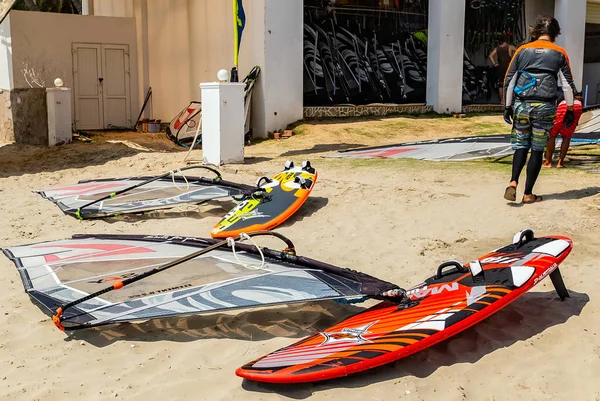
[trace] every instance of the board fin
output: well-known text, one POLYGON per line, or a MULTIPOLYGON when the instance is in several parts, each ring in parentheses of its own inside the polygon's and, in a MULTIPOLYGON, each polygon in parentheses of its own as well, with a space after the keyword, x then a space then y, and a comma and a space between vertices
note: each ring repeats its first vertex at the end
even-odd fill
POLYGON ((561 299, 561 301, 565 301, 566 298, 570 298, 570 295, 565 285, 561 273, 560 275, 560 271, 557 267, 557 269, 553 271, 550 275, 551 280, 554 286, 557 293, 561 299))

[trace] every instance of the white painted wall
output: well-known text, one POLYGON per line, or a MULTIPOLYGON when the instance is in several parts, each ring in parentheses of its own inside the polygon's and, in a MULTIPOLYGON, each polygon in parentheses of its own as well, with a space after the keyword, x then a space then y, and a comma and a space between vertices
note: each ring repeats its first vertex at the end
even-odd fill
POLYGON ((587 105, 600 104, 600 94, 598 93, 599 89, 600 81, 600 63, 585 63, 583 70, 583 85, 581 91, 585 94, 586 84, 588 87, 588 94, 587 105))
POLYGON ((581 90, 583 79, 583 68, 585 35, 586 3, 584 0, 556 0, 554 16, 558 21, 561 27, 561 33, 556 40, 556 44, 565 48, 569 57, 575 85, 578 90, 581 90))
MULTIPOLYGON (((148 87, 152 86, 152 117, 169 121, 192 100, 201 100, 198 84, 202 82, 215 82, 217 71, 223 68, 230 70, 233 63, 233 35, 232 0, 120 0, 94 0, 93 9, 95 14, 110 15, 127 13, 128 4, 132 3, 136 24, 140 65, 138 85, 140 89, 138 93, 141 103, 148 87), (122 10, 119 5, 122 1, 126 4, 122 10)), ((252 112, 253 128, 256 136, 266 136, 267 132, 282 128, 290 123, 302 118, 303 107, 302 66, 303 5, 301 0, 251 0, 244 3, 247 22, 243 35, 240 51, 239 70, 240 81, 256 64, 263 70, 254 91, 252 112)))
MULTIPOLYGON (((93 0, 92 5, 93 15, 99 16, 122 17, 127 17, 129 18, 134 17, 134 4, 133 0, 93 0)), ((168 3, 173 0, 168 0, 163 3, 168 3)), ((88 4, 91 2, 88 0, 88 4)))
POLYGON ((9 14, 0 25, 0 89, 4 89, 9 90, 14 88, 13 75, 12 48, 12 42, 10 33, 11 21, 11 17, 9 14))
MULTIPOLYGON (((133 14, 136 20, 139 68, 138 95, 141 104, 148 88, 152 86, 152 117, 169 121, 192 100, 201 100, 199 83, 216 81, 216 74, 221 68, 231 69, 233 62, 233 35, 232 6, 229 0, 133 0, 133 14)), ((243 37, 242 47, 240 51, 240 78, 244 77, 254 65, 263 65, 260 48, 254 48, 253 33, 265 20, 255 10, 261 10, 256 5, 265 0, 255 0, 244 5, 248 21, 243 37)), ((94 12, 110 12, 112 5, 122 0, 94 0, 94 12)))
POLYGON ((465 8, 465 0, 429 0, 427 90, 427 104, 433 106, 434 112, 443 113, 460 112, 462 108, 462 91, 463 69, 465 8))
MULTIPOLYGON (((47 71, 45 75, 47 86, 53 86, 53 82, 56 77, 63 79, 65 87, 73 88, 72 43, 129 44, 131 77, 130 81, 132 94, 138 93, 137 73, 138 69, 137 58, 136 27, 134 18, 113 18, 52 13, 12 11, 10 16, 12 39, 14 79, 14 88, 25 88, 29 86, 21 71, 25 62, 38 69, 43 68, 47 71)), ((139 109, 139 100, 137 96, 131 96, 131 108, 135 115, 139 109)))

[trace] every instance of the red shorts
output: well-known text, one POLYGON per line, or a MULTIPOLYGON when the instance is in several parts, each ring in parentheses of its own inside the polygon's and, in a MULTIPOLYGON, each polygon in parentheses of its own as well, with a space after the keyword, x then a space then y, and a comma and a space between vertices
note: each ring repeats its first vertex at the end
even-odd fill
POLYGON ((582 114, 582 106, 581 102, 577 101, 574 102, 574 123, 569 128, 565 127, 563 122, 567 109, 566 102, 563 101, 558 105, 554 125, 550 132, 550 136, 555 137, 560 134, 562 138, 566 138, 571 139, 577 127, 580 118, 582 114))

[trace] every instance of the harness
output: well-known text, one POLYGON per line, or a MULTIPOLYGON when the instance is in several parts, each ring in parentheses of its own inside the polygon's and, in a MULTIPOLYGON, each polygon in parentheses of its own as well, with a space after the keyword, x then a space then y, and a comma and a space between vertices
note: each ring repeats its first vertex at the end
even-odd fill
POLYGON ((523 70, 518 70, 519 73, 523 74, 529 78, 530 80, 527 84, 521 87, 517 86, 515 86, 514 90, 515 94, 519 96, 526 90, 536 85, 537 83, 537 78, 536 78, 528 72, 523 70))

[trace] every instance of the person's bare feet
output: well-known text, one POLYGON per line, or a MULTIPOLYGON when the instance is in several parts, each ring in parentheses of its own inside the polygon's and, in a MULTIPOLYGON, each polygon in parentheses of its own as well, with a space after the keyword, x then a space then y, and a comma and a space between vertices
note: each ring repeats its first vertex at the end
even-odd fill
POLYGON ((542 167, 547 168, 552 168, 552 163, 547 161, 543 163, 542 166, 542 167))
POLYGON ((564 162, 560 162, 560 161, 558 162, 556 167, 559 168, 565 168, 564 164, 562 163, 564 162))

